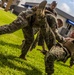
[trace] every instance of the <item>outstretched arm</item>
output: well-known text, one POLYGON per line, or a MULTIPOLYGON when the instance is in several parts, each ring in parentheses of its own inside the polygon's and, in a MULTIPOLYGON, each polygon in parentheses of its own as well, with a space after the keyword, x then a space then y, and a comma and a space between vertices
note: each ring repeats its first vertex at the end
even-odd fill
POLYGON ((0 26, 0 35, 3 34, 12 33, 28 25, 28 23, 25 19, 24 22, 21 18, 17 18, 17 19, 13 21, 13 22, 8 25, 6 25, 0 26))
MULTIPOLYGON (((19 14, 16 20, 15 20, 11 23, 8 25, 6 25, 0 26, 0 36, 1 34, 12 33, 20 29, 29 25, 28 22, 28 21, 26 17, 29 15, 33 13, 32 10, 27 10, 29 11, 24 11, 19 14)), ((31 16, 29 16, 29 17, 30 17, 31 16)))

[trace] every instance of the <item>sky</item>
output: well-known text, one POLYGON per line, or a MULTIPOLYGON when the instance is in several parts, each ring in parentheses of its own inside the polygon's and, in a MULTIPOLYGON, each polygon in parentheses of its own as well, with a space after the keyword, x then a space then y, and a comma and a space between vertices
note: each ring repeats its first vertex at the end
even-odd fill
MULTIPOLYGON (((74 18, 74 0, 47 0, 48 3, 51 3, 53 1, 57 1, 58 5, 57 3, 57 8, 58 8, 67 13, 73 16, 74 18)), ((25 0, 28 2, 37 2, 39 3, 44 0, 25 0)))

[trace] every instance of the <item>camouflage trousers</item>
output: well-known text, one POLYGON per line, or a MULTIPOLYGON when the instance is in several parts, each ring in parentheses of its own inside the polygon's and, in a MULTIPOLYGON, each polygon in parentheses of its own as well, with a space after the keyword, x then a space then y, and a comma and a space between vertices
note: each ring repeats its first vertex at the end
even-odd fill
POLYGON ((38 41, 38 45, 43 46, 44 42, 44 39, 41 33, 41 30, 40 32, 38 41))
POLYGON ((65 60, 65 62, 68 58, 70 54, 69 53, 67 49, 65 48, 64 50, 62 47, 58 46, 54 46, 49 50, 51 51, 48 51, 45 57, 45 70, 48 75, 52 75, 54 72, 54 61, 56 60, 60 61, 64 61, 65 60), (67 59, 65 59, 65 58, 66 58, 67 59))
POLYGON ((37 34, 37 35, 34 41, 33 42, 32 46, 30 50, 34 50, 32 49, 35 48, 37 44, 37 42, 39 46, 43 46, 44 45, 44 41, 43 36, 41 33, 41 32, 40 30, 37 34))
POLYGON ((22 43, 22 55, 21 53, 22 57, 26 57, 25 56, 29 50, 31 45, 32 44, 34 40, 34 36, 32 27, 28 26, 22 29, 22 30, 24 34, 24 38, 25 38, 22 43))
POLYGON ((39 31, 39 29, 35 29, 35 28, 33 29, 34 32, 33 32, 35 34, 36 32, 38 32, 37 34, 37 36, 35 40, 34 44, 36 44, 38 42, 38 44, 39 46, 42 46, 44 42, 43 35, 41 34, 41 30, 39 31), (38 31, 39 31, 39 32, 38 31))

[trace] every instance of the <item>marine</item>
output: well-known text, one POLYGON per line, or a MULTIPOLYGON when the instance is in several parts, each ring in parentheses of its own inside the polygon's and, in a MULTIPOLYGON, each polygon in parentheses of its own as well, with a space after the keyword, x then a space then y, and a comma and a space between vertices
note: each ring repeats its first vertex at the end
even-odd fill
POLYGON ((45 56, 45 70, 47 74, 48 75, 52 75, 54 72, 54 62, 55 60, 60 61, 62 61, 64 64, 68 59, 69 57, 70 59, 70 69, 74 64, 74 39, 72 38, 71 37, 69 41, 68 39, 65 43, 59 43, 59 42, 50 49, 51 50, 47 52, 45 56))
POLYGON ((42 12, 43 9, 45 8, 45 5, 46 5, 47 1, 42 1, 39 5, 38 7, 34 7, 31 10, 28 10, 28 11, 22 11, 14 21, 8 25, 3 25, 3 26, 0 26, 0 35, 2 35, 2 34, 12 33, 20 29, 22 29, 22 31, 24 35, 24 38, 25 40, 23 41, 22 52, 21 52, 21 55, 19 57, 23 59, 27 59, 25 57, 30 47, 31 44, 31 45, 34 39, 34 35, 33 35, 33 29, 32 29, 35 26, 39 27, 39 25, 38 24, 40 23, 39 21, 38 22, 36 16, 40 16, 41 15, 40 12, 42 12), (35 25, 35 20, 38 24, 35 25), (40 11, 38 12, 38 11, 40 11), (31 18, 33 18, 31 19, 31 18), (32 19, 34 19, 32 20, 32 19), (38 26, 37 25, 38 25, 38 26))
POLYGON ((50 50, 53 45, 55 44, 55 40, 58 39, 59 42, 63 42, 64 41, 63 38, 58 35, 55 30, 56 30, 56 23, 57 25, 55 17, 49 14, 47 15, 45 15, 44 10, 45 6, 47 3, 47 1, 43 1, 38 5, 40 6, 36 9, 38 10, 34 10, 34 9, 20 13, 16 20, 15 20, 11 23, 8 25, 0 26, 0 36, 2 34, 11 33, 17 30, 22 29, 24 35, 25 41, 23 42, 22 51, 22 55, 21 53, 20 58, 25 59, 27 59, 25 57, 30 47, 34 40, 33 29, 31 28, 36 27, 38 27, 39 28, 44 40, 45 41, 48 48, 50 50), (50 17, 50 20, 48 20, 52 23, 51 26, 53 27, 49 27, 47 20, 47 17, 49 19, 50 17), (31 18, 32 18, 32 17, 35 18, 33 22, 31 18))
MULTIPOLYGON (((45 14, 51 14, 55 16, 56 18, 57 14, 55 11, 56 5, 57 7, 57 3, 58 2, 54 1, 49 5, 47 6, 49 7, 45 7, 45 14)), ((41 32, 37 35, 39 35, 39 38, 38 36, 34 42, 33 46, 31 47, 31 51, 34 47, 35 48, 37 41, 38 43, 38 45, 43 47, 41 48, 43 49, 42 52, 45 53, 46 52, 45 49, 44 41, 42 36, 41 32)), ((35 33, 40 29, 35 29, 34 27, 34 33, 35 33)), ((49 24, 50 22, 49 20, 51 19, 48 20, 47 18, 49 24)), ((51 28, 51 24, 48 25, 50 25, 51 28)))

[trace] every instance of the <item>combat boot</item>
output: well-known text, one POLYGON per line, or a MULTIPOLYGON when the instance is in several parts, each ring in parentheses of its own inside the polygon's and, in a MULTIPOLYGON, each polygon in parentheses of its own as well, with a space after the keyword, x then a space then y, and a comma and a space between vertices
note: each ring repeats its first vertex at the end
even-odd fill
POLYGON ((18 57, 25 60, 26 60, 25 56, 22 54, 18 57))
POLYGON ((47 75, 51 75, 53 74, 47 73, 47 75))

